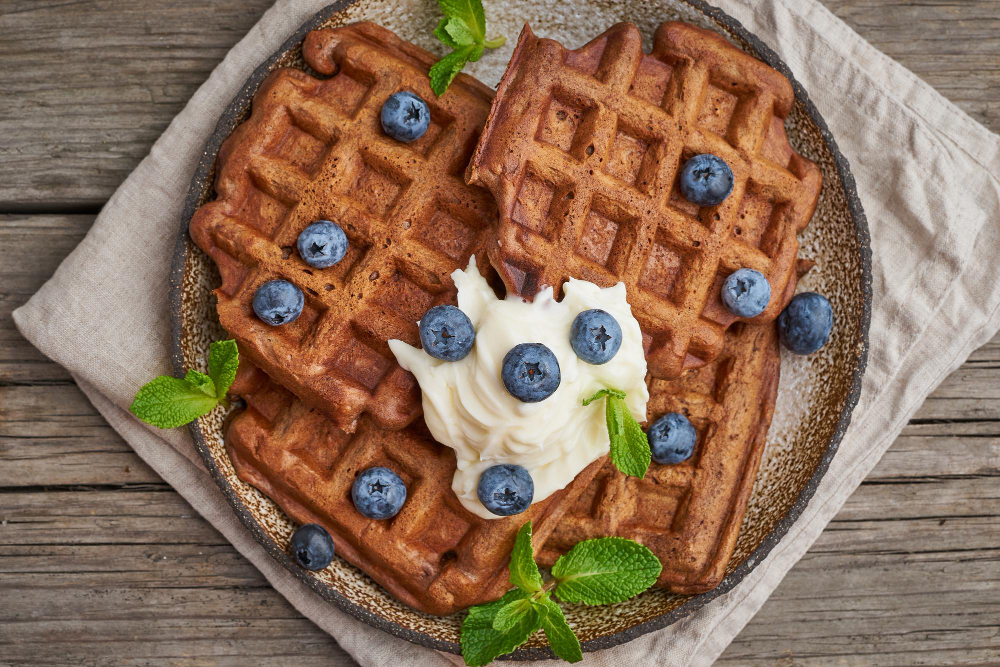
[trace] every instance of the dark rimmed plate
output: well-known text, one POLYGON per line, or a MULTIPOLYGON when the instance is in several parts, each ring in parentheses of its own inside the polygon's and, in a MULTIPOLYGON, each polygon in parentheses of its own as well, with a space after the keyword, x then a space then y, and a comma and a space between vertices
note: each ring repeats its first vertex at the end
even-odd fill
MULTIPOLYGON (((824 292, 833 304, 838 322, 828 347, 811 357, 783 356, 778 403, 761 467, 727 577, 714 591, 695 596, 682 596, 655 589, 612 608, 565 605, 566 615, 588 651, 611 647, 676 622, 740 583, 783 537, 805 507, 822 478, 849 423, 860 392, 867 353, 871 300, 871 261, 868 228, 849 167, 816 108, 778 56, 731 17, 699 0, 665 0, 639 3, 540 0, 514 16, 488 16, 490 33, 511 37, 506 48, 488 54, 468 71, 490 84, 497 83, 522 22, 529 21, 537 34, 555 38, 574 49, 617 20, 636 22, 648 38, 662 20, 686 20, 721 33, 743 49, 784 73, 791 80, 798 100, 786 126, 794 148, 820 165, 825 187, 813 222, 801 236, 801 256, 818 262, 799 288, 824 292)), ((222 115, 192 179, 175 253, 171 282, 175 372, 204 367, 209 343, 225 336, 216 319, 211 289, 219 282, 213 263, 191 243, 186 227, 196 207, 211 199, 215 158, 224 139, 248 115, 253 93, 275 67, 303 67, 299 48, 309 29, 373 19, 425 48, 435 48, 431 32, 439 16, 435 4, 413 0, 346 0, 326 7, 298 29, 268 60, 256 69, 222 115)), ((306 572, 290 561, 285 549, 294 525, 269 499, 237 478, 224 449, 221 432, 224 415, 220 409, 191 425, 196 447, 239 518, 269 553, 325 599, 364 622, 420 645, 457 653, 461 614, 440 618, 419 613, 395 601, 361 571, 339 559, 321 573, 306 572)), ((517 659, 553 658, 539 636, 511 655, 517 659)))

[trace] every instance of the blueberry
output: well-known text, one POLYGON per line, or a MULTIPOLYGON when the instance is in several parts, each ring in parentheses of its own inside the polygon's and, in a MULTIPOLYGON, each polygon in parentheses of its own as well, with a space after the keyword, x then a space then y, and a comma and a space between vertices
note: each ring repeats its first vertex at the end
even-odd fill
POLYGON ((325 528, 317 524, 305 524, 296 529, 290 540, 290 550, 295 561, 302 567, 308 570, 316 571, 321 570, 328 566, 333 559, 335 551, 334 544, 330 535, 325 528))
POLYGON ((269 324, 275 326, 287 324, 298 318, 304 308, 304 296, 301 290, 293 284, 285 280, 271 280, 260 285, 255 292, 252 303, 254 311, 260 319, 269 324))
POLYGON ((407 91, 401 91, 390 96, 383 106, 381 112, 381 123, 384 130, 389 136, 397 140, 408 143, 422 137, 429 127, 430 119, 430 113, 427 103, 416 95, 407 91))
POLYGON ((732 170, 724 160, 712 154, 699 154, 689 159, 683 166, 681 170, 679 184, 682 195, 689 201, 700 206, 713 206, 719 204, 727 198, 733 189, 734 177, 732 170))
POLYGON ((668 413, 655 421, 649 428, 647 434, 653 460, 661 464, 677 464, 689 459, 693 453, 696 442, 696 431, 686 416, 680 413, 668 413))
POLYGON ((753 317, 758 315, 766 309, 771 296, 771 288, 768 281, 764 275, 753 269, 741 268, 729 275, 723 283, 721 290, 721 297, 724 304, 732 313, 740 317, 753 317))
POLYGON ((446 361, 458 361, 467 356, 474 344, 476 333, 471 321, 465 313, 455 306, 441 305, 429 309, 419 322, 419 333, 423 349, 431 356, 446 361))
POLYGON ((534 490, 534 484, 529 472, 523 466, 507 464, 499 464, 486 469, 480 477, 477 489, 477 496, 487 510, 494 514, 501 516, 511 516, 525 511, 532 502, 534 490))
POLYGON ((545 345, 538 343, 523 343, 515 346, 504 357, 501 370, 501 378, 506 389, 512 396, 526 403, 540 402, 554 393, 559 386, 561 380, 559 363, 554 353, 545 345))
POLYGON ((622 330, 614 317, 605 311, 598 309, 591 309, 578 314, 572 324, 570 334, 570 342, 578 357, 589 364, 600 365, 608 362, 615 356, 620 347, 622 339, 622 330))
POLYGON ((387 519, 396 515, 402 507, 407 497, 407 489, 402 479, 392 471, 384 467, 373 467, 365 470, 356 478, 352 488, 352 500, 357 510, 364 516, 374 519, 387 519))
POLYGON ((300 256, 308 265, 318 268, 328 268, 340 262, 345 255, 348 247, 348 240, 341 227, 331 221, 321 220, 306 227, 299 235, 297 245, 300 256))
POLYGON ((778 331, 781 342, 793 353, 801 355, 811 354, 824 346, 828 340, 833 324, 833 313, 831 305, 827 298, 815 292, 805 292, 795 295, 777 318, 778 331))

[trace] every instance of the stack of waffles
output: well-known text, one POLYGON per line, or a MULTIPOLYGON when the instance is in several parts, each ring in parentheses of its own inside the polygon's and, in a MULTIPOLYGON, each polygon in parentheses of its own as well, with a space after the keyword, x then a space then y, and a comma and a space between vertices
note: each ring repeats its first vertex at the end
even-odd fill
POLYGON ((550 563, 580 540, 609 534, 634 539, 648 546, 664 564, 659 584, 683 594, 711 590, 725 574, 755 477, 775 401, 780 363, 774 321, 795 290, 797 235, 813 214, 822 180, 815 165, 792 151, 783 128, 794 98, 787 79, 714 34, 686 24, 666 23, 656 32, 652 53, 643 53, 637 27, 620 23, 575 52, 524 30, 497 93, 462 73, 440 99, 428 87, 432 55, 372 23, 310 32, 303 46, 303 60, 315 73, 279 68, 259 87, 250 118, 235 130, 219 152, 215 200, 198 209, 190 224, 191 236, 219 267, 218 313, 221 324, 240 345, 241 367, 232 391, 247 402, 226 424, 226 448, 240 478, 268 495, 297 523, 319 523, 330 532, 339 553, 408 606, 442 615, 499 597, 509 587, 506 566, 517 529, 531 519, 540 562, 550 563), (570 485, 514 517, 485 520, 465 510, 451 488, 455 453, 432 439, 422 420, 419 386, 389 352, 389 338, 418 345, 417 322, 429 307, 456 302, 451 273, 474 257, 495 288, 530 299, 545 284, 558 288, 571 276, 607 287, 623 281, 642 333, 648 365, 649 422, 670 411, 687 414, 698 434, 695 454, 681 465, 652 465, 644 479, 625 478, 604 458, 587 467, 570 485), (719 206, 698 208, 678 195, 677 173, 684 160, 701 152, 724 158, 735 174, 734 193, 719 206), (374 464, 392 469, 408 486, 408 500, 390 521, 369 520, 354 509, 349 493, 356 475, 374 464), (721 279, 741 266, 764 273, 775 295, 766 311, 748 321, 733 316, 719 301, 721 279), (346 258, 328 270, 309 267, 293 249, 300 231, 320 218, 338 221, 350 241, 346 258), (430 105, 430 129, 407 145, 385 136, 378 117, 387 97, 406 89, 430 105), (306 294, 303 315, 288 325, 273 328, 255 317, 251 301, 258 286, 277 277, 294 283, 306 294))

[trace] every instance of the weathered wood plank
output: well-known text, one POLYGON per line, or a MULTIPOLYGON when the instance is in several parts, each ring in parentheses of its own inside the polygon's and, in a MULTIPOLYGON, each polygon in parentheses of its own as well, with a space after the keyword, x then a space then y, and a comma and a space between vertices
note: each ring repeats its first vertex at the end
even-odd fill
POLYGON ((231 47, 244 36, 273 0, 172 0, 85 0, 77 2, 8 0, 0 4, 0 91, 0 137, 0 213, 18 207, 51 210, 99 207, 148 151, 150 146, 231 47))
MULTIPOLYGON (((106 650, 155 657, 180 647, 192 657, 212 656, 218 648, 210 638, 292 658, 302 649, 289 644, 283 652, 275 648, 310 637, 309 645, 326 639, 297 623, 285 603, 209 524, 196 516, 176 494, 159 490, 100 490, 41 493, 4 493, 0 548, 0 588, 7 603, 0 624, 16 629, 18 657, 46 656, 42 645, 56 637, 66 644, 66 655, 89 657, 80 638, 84 633, 106 650), (136 635, 155 638, 138 647, 130 643, 136 635)), ((995 602, 1000 586, 1000 546, 981 513, 1000 511, 1000 499, 994 498, 974 515, 954 506, 940 488, 926 495, 942 499, 932 516, 886 520, 882 485, 869 485, 861 488, 803 561, 792 572, 762 613, 769 623, 753 623, 734 648, 736 659, 765 660, 771 652, 742 653, 748 642, 763 641, 774 647, 776 638, 796 645, 781 652, 801 657, 830 657, 848 651, 874 658, 891 654, 911 659, 914 651, 967 649, 966 657, 996 649, 997 634, 987 627, 997 613, 995 602), (910 548, 916 539, 922 549, 910 548)), ((954 479, 942 483, 956 491, 968 480, 954 479)), ((989 489, 983 479, 978 492, 989 489)), ((891 492, 907 496, 892 485, 891 492)))
MULTIPOLYGON (((0 210, 67 210, 82 206, 97 209, 144 155, 157 137, 227 51, 271 4, 271 0, 172 0, 41 2, 37 0, 8 0, 0 5, 0 50, 4 64, 0 74, 0 137, 0 210)), ((881 0, 830 0, 826 4, 877 46, 921 76, 987 126, 1000 130, 1000 21, 994 0, 964 0, 960 2, 885 2, 881 0)))
MULTIPOLYGON (((0 384, 68 382, 71 378, 64 369, 50 361, 20 335, 14 327, 11 313, 30 298, 55 271, 59 264, 81 240, 93 222, 94 215, 0 215, 0 384)), ((0 173, 4 168, 3 145, 0 141, 0 173)))

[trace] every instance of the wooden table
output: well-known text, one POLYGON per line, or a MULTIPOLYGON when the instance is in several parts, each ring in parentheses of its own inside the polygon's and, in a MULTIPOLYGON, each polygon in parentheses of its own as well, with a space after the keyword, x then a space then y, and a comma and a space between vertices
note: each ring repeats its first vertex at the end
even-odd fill
MULTIPOLYGON (((273 0, 0 0, 0 663, 160 663, 355 664, 329 637, 292 609, 232 547, 144 464, 94 410, 63 369, 43 357, 15 331, 9 313, 29 298, 84 235, 100 208, 230 47, 246 33, 273 0)), ((979 350, 931 396, 876 468, 721 659, 731 664, 911 664, 1000 662, 1000 336, 979 350)), ((992 130, 1000 132, 1000 0, 825 0, 828 7, 881 49, 906 65, 992 130)))

